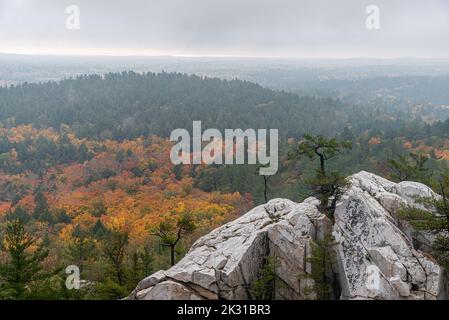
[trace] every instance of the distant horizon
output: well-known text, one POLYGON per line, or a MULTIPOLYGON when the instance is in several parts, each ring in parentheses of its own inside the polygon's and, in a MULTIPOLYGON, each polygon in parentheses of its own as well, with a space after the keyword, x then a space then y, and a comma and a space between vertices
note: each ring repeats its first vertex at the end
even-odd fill
POLYGON ((357 60, 380 60, 384 61, 399 60, 438 60, 449 61, 449 57, 441 57, 435 56, 431 57, 421 56, 340 56, 284 56, 280 55, 276 56, 251 55, 205 54, 190 54, 168 53, 150 54, 152 53, 139 53, 135 52, 121 53, 119 51, 107 52, 72 51, 71 52, 41 51, 29 52, 17 50, 19 51, 0 50, 0 55, 33 56, 39 56, 43 57, 47 56, 68 57, 90 57, 143 58, 178 58, 231 59, 256 59, 299 60, 307 60, 311 61, 315 60, 334 61, 357 60))

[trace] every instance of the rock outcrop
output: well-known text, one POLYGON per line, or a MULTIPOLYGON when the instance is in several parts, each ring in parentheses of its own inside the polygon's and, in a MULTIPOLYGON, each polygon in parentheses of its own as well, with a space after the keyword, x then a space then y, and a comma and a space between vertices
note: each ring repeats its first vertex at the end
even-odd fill
POLYGON ((276 274, 278 278, 275 293, 277 299, 303 299, 309 294, 311 266, 308 258, 311 254, 313 241, 323 239, 324 235, 332 233, 336 241, 335 249, 337 263, 334 277, 342 293, 334 298, 349 299, 446 299, 446 278, 444 272, 431 257, 415 249, 409 226, 403 230, 394 215, 403 204, 414 205, 415 196, 436 196, 429 188, 421 184, 412 182, 394 183, 367 172, 361 172, 350 177, 350 185, 337 205, 334 224, 318 210, 318 200, 310 198, 299 204, 285 199, 275 199, 250 211, 238 219, 215 230, 195 242, 186 256, 170 269, 156 272, 140 282, 129 298, 142 300, 165 299, 255 299, 253 285, 260 277, 269 257, 276 257, 276 274))
POLYGON ((318 211, 316 200, 312 198, 300 204, 284 199, 276 199, 255 208, 238 219, 223 226, 196 241, 186 256, 173 267, 166 271, 159 271, 141 281, 130 297, 137 299, 250 299, 254 298, 252 287, 256 280, 260 278, 262 269, 269 256, 275 256, 278 262, 277 267, 278 281, 282 283, 275 292, 278 299, 300 299, 304 297, 304 289, 307 285, 307 281, 301 281, 303 274, 310 272, 310 265, 306 261, 311 251, 311 240, 322 238, 325 233, 331 232, 331 224, 328 218, 318 211))
POLYGON ((365 172, 361 172, 350 177, 350 186, 337 206, 335 213, 334 235, 337 245, 342 299, 446 299, 446 279, 442 268, 429 256, 415 249, 413 245, 412 234, 408 235, 401 230, 395 215, 398 209, 403 205, 413 205, 417 196, 424 197, 437 197, 430 188, 419 183, 409 182, 394 183, 375 175, 365 172))

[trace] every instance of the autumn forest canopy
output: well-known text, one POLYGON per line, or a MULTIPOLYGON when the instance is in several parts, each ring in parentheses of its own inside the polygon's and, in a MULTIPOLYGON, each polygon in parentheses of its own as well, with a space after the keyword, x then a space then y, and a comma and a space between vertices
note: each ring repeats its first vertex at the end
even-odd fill
POLYGON ((112 299, 126 297, 142 278, 179 260, 198 237, 235 218, 268 199, 278 197, 300 201, 313 192, 309 182, 315 175, 318 159, 314 157, 298 159, 290 156, 306 135, 327 137, 347 142, 335 145, 346 149, 326 165, 330 172, 337 169, 343 176, 366 169, 397 181, 408 179, 429 183, 447 171, 449 158, 449 120, 437 117, 427 108, 408 109, 398 104, 394 106, 374 97, 363 101, 333 97, 270 89, 249 81, 229 80, 177 73, 146 73, 124 72, 68 78, 57 82, 27 83, 0 88, 0 235, 2 244, 0 273, 11 279, 20 272, 24 278, 0 287, 0 298, 87 299, 112 299), (257 165, 173 165, 170 160, 170 132, 180 127, 190 130, 194 120, 201 120, 203 127, 223 130, 227 128, 277 128, 280 136, 279 171, 267 181, 257 173, 257 165), (69 265, 79 265, 84 282, 83 290, 66 290, 64 269, 69 265), (28 268, 24 271, 11 257, 24 257, 28 268), (22 235, 20 244, 11 235, 22 235))

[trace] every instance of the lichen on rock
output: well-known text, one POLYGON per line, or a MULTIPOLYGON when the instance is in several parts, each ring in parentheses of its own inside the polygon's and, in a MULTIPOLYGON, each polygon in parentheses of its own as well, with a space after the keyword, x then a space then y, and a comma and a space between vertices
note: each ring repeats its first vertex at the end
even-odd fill
POLYGON ((414 205, 415 196, 438 196, 427 186, 413 182, 395 183, 370 173, 363 171, 348 178, 350 184, 337 205, 333 222, 318 210, 319 201, 311 197, 299 204, 286 199, 275 199, 253 209, 236 220, 226 224, 197 240, 186 255, 173 267, 165 271, 159 271, 140 282, 129 298, 134 299, 254 299, 253 285, 261 276, 263 267, 269 257, 277 257, 276 274, 278 283, 275 299, 305 299, 312 280, 307 275, 311 273, 310 259, 313 241, 322 240, 327 235, 332 234, 336 241, 335 248, 337 264, 334 275, 341 291, 340 299, 409 299, 414 300, 446 298, 447 279, 443 270, 431 257, 414 248, 412 236, 402 228, 394 213, 403 205, 414 205))

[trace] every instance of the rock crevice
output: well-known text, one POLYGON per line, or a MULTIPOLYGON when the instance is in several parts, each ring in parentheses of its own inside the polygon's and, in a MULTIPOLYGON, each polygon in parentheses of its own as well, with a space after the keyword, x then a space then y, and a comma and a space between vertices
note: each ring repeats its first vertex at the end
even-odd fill
POLYGON ((335 211, 335 222, 333 234, 338 243, 336 247, 342 276, 340 280, 344 289, 342 295, 342 299, 438 299, 446 298, 445 275, 442 268, 430 257, 417 250, 413 246, 413 238, 400 229, 400 225, 395 216, 398 209, 403 205, 415 205, 416 196, 436 197, 432 190, 426 186, 415 182, 402 182, 397 184, 367 172, 361 172, 350 177, 350 186, 344 194, 335 211))
POLYGON ((348 177, 350 184, 337 205, 333 223, 318 210, 318 199, 310 198, 299 204, 286 199, 275 199, 253 209, 238 219, 219 228, 197 240, 183 259, 167 271, 159 271, 140 282, 129 298, 142 300, 153 299, 253 299, 253 284, 261 277, 263 266, 269 256, 277 258, 276 273, 280 284, 275 293, 276 299, 303 299, 311 296, 305 293, 312 283, 309 276, 312 268, 308 259, 311 255, 313 241, 323 239, 326 234, 332 234, 336 241, 335 249, 337 264, 334 274, 340 293, 339 299, 445 299, 447 280, 442 268, 429 256, 415 249, 409 226, 404 227, 396 219, 396 212, 403 205, 414 205, 415 196, 437 196, 431 189, 421 184, 412 182, 394 183, 365 171, 348 177))
POLYGON ((290 299, 300 299, 304 297, 304 288, 300 286, 300 274, 310 272, 306 257, 310 252, 311 241, 331 231, 331 223, 325 216, 318 211, 315 200, 311 199, 300 204, 284 199, 274 199, 266 204, 256 207, 238 219, 227 224, 213 231, 195 242, 185 257, 174 266, 166 271, 159 271, 141 281, 130 297, 134 299, 193 299, 253 299, 252 287, 261 276, 262 268, 268 256, 274 256, 279 261, 276 272, 282 285, 278 292, 279 298, 290 299))

